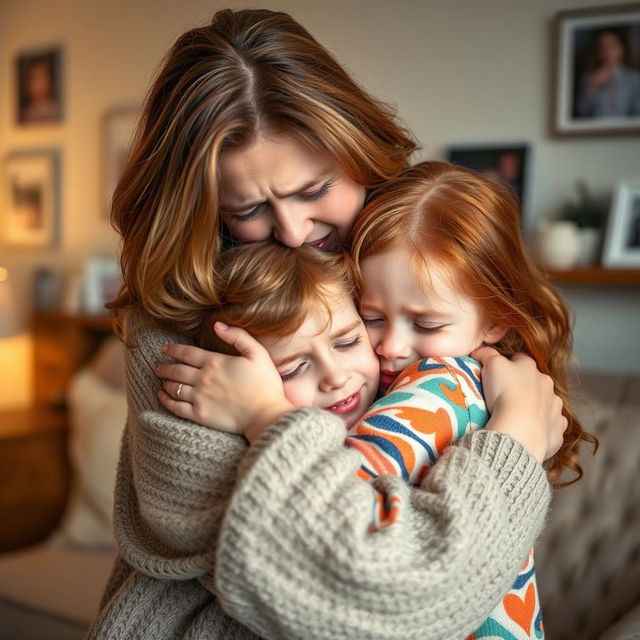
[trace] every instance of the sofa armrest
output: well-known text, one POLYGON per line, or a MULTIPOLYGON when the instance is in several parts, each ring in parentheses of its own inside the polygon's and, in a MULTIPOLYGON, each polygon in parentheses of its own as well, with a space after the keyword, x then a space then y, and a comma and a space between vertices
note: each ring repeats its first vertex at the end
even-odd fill
POLYGON ((628 612, 624 617, 608 629, 600 638, 600 640, 640 640, 640 602, 635 607, 628 612))

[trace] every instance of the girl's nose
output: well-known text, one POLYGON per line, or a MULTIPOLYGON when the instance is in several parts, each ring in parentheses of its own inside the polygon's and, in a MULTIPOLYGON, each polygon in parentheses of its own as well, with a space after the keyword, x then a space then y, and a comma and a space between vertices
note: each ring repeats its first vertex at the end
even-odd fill
POLYGON ((400 329, 392 327, 388 327, 385 332, 380 342, 375 349, 377 355, 389 361, 405 359, 411 355, 411 345, 407 337, 400 329))

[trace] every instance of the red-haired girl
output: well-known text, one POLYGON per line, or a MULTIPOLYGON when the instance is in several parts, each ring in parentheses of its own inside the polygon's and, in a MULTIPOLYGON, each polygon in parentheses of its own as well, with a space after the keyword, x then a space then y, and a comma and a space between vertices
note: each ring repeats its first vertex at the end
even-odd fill
MULTIPOLYGON (((382 391, 390 391, 349 431, 348 443, 366 456, 361 475, 366 479, 395 474, 419 486, 427 471, 452 442, 472 430, 485 427, 493 399, 483 396, 480 364, 468 356, 487 344, 507 356, 526 352, 553 381, 557 395, 563 399, 568 425, 562 446, 548 464, 550 479, 557 480, 565 467, 573 471, 578 478, 583 474, 576 454, 580 441, 595 442, 582 428, 570 407, 565 366, 571 354, 571 335, 566 305, 531 260, 522 241, 518 208, 514 195, 505 187, 474 172, 442 162, 427 162, 414 166, 388 186, 377 192, 356 222, 352 232, 352 254, 360 279, 360 312, 380 362, 382 391)), ((541 638, 544 634, 531 553, 511 589, 473 637, 541 638)), ((373 526, 382 530, 396 523, 402 505, 400 496, 387 495, 373 526)))

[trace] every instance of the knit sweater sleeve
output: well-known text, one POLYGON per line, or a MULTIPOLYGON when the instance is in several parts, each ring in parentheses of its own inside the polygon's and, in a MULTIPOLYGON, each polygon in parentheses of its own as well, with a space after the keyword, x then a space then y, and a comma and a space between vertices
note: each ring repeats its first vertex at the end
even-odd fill
MULTIPOLYGON (((157 396, 161 384, 155 373, 157 365, 166 360, 161 353, 162 346, 169 342, 186 342, 183 337, 146 327, 130 332, 129 339, 135 344, 126 353, 128 416, 122 446, 115 491, 114 523, 115 535, 123 557, 129 565, 150 577, 180 579, 199 578, 213 572, 215 556, 214 546, 221 520, 236 479, 238 465, 248 447, 243 437, 216 431, 174 416, 165 410, 157 396)), ((118 585, 111 585, 111 590, 117 589, 118 585)))
POLYGON ((508 590, 542 526, 551 495, 544 470, 519 444, 502 434, 480 430, 467 435, 446 451, 419 487, 411 487, 398 477, 383 476, 374 480, 375 489, 400 496, 399 516, 396 525, 382 532, 370 533, 373 484, 356 478, 360 455, 344 446, 344 426, 338 418, 318 409, 301 409, 286 415, 266 430, 245 455, 236 486, 218 540, 216 590, 225 610, 264 638, 369 638, 374 640, 462 638, 478 627, 508 590))

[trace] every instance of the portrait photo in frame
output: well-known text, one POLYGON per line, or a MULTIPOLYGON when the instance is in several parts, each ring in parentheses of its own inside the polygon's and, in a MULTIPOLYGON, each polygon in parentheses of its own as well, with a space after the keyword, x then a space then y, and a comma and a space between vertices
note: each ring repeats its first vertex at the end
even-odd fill
POLYGON ((558 12, 555 23, 553 66, 553 81, 554 93, 551 108, 551 130, 557 136, 640 134, 640 3, 558 12))
POLYGON ((640 179, 633 179, 620 182, 616 188, 609 216, 605 239, 602 262, 605 267, 639 269, 640 265, 640 179))
POLYGON ((140 108, 136 105, 127 105, 111 109, 104 114, 102 126, 103 152, 103 207, 106 217, 110 214, 111 201, 115 188, 121 177, 130 151, 132 139, 139 116, 140 108))
POLYGON ((2 218, 0 224, 3 244, 11 246, 42 247, 55 245, 58 241, 59 225, 59 153, 55 150, 32 150, 11 153, 5 157, 3 165, 3 199, 4 205, 1 210, 2 218))
POLYGON ((16 119, 19 124, 38 124, 55 123, 63 120, 63 54, 60 45, 22 52, 16 56, 16 92, 17 102, 16 109, 17 115, 16 119))
POLYGON ((526 203, 526 198, 528 191, 530 153, 530 146, 525 143, 509 143, 507 144, 495 144, 460 146, 450 146, 447 150, 447 158, 449 162, 474 170, 482 174, 502 181, 514 191, 518 198, 522 209, 526 203))

